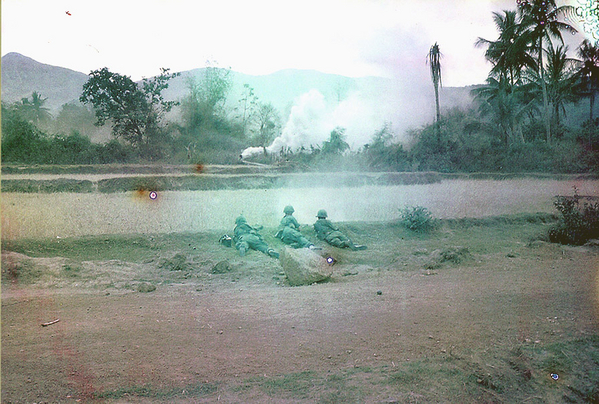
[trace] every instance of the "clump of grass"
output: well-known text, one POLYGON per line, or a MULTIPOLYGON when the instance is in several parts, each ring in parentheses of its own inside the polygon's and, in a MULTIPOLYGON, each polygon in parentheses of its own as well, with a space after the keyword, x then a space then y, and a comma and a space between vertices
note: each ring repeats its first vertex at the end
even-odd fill
POLYGON ((19 262, 2 262, 2 281, 17 281, 26 284, 33 283, 42 276, 42 271, 27 259, 19 262))
POLYGON ((143 283, 138 284, 137 289, 138 292, 143 293, 147 293, 152 292, 156 290, 156 286, 150 283, 146 282, 141 282, 143 283))
POLYGON ((315 376, 315 372, 309 371, 294 373, 274 378, 266 379, 263 381, 261 386, 265 393, 271 396, 276 396, 280 395, 289 396, 298 399, 305 399, 309 397, 309 391, 312 386, 313 380, 315 376))
POLYGON ((405 208, 400 210, 400 223, 408 229, 417 232, 428 232, 434 230, 438 224, 436 219, 434 219, 431 213, 427 208, 420 206, 406 206, 405 208))
POLYGON ((164 389, 156 388, 150 385, 139 386, 135 386, 113 390, 95 393, 94 397, 98 399, 122 399, 126 397, 142 397, 149 398, 166 399, 178 397, 200 397, 212 394, 217 391, 217 386, 212 383, 201 383, 193 385, 189 385, 182 388, 168 388, 164 389))
POLYGON ((188 270, 190 266, 187 262, 187 257, 182 253, 176 253, 172 258, 168 259, 164 259, 159 263, 159 267, 166 269, 170 271, 181 271, 188 270))
POLYGON ((70 277, 75 278, 80 276, 80 272, 82 268, 79 266, 67 264, 62 265, 63 273, 68 277, 70 277))
POLYGON ((450 262, 455 264, 459 264, 463 262, 468 261, 472 259, 472 255, 467 247, 453 247, 442 250, 440 254, 440 262, 450 262))

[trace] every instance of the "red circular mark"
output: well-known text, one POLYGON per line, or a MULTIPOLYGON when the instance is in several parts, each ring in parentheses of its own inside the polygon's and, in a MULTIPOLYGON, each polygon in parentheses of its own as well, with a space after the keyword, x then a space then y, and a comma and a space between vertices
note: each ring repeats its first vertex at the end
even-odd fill
POLYGON ((205 168, 203 164, 201 163, 196 163, 194 166, 194 171, 198 174, 203 172, 205 168))

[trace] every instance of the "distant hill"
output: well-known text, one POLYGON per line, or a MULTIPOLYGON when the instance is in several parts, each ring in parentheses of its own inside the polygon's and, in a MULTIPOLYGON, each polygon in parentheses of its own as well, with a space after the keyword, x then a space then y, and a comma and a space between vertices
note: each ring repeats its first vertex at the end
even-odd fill
POLYGON ((30 58, 17 53, 9 53, 1 58, 1 95, 3 101, 12 102, 18 101, 25 97, 30 97, 33 91, 41 93, 43 97, 47 98, 46 106, 55 112, 65 103, 78 99, 82 91, 82 87, 89 77, 83 73, 60 67, 40 63, 30 58))
MULTIPOLYGON (((263 76, 254 76, 232 71, 233 83, 229 102, 239 99, 244 84, 250 84, 261 101, 271 102, 282 112, 291 105, 296 98, 313 89, 319 90, 329 101, 340 101, 352 92, 359 91, 366 96, 376 96, 385 98, 385 94, 394 91, 398 85, 393 80, 377 77, 354 78, 308 70, 287 69, 263 76)), ((79 98, 82 88, 88 77, 86 74, 65 68, 44 64, 21 54, 12 52, 2 57, 1 79, 2 83, 2 100, 9 102, 19 101, 21 98, 30 96, 33 91, 37 91, 47 98, 47 107, 56 111, 64 104, 79 98)), ((187 92, 186 78, 200 76, 204 67, 182 72, 180 77, 171 81, 169 88, 165 93, 167 98, 175 100, 183 98, 187 92)), ((442 96, 448 103, 447 107, 458 105, 467 105, 470 101, 467 88, 450 88, 442 88, 442 96)), ((430 98, 427 93, 426 98, 430 98)))
MULTIPOLYGON (((308 70, 287 69, 263 76, 248 75, 231 71, 232 86, 228 99, 229 107, 237 106, 245 84, 250 85, 261 102, 271 102, 280 113, 283 121, 287 121, 293 107, 301 96, 314 89, 323 94, 328 114, 324 119, 329 119, 329 124, 348 127, 348 139, 352 145, 363 144, 379 128, 386 122, 392 123, 395 133, 402 134, 406 129, 420 126, 434 119, 434 101, 433 88, 431 82, 418 83, 408 77, 406 82, 377 77, 354 78, 308 70)), ((29 96, 35 90, 48 99, 46 104, 55 115, 63 104, 77 100, 88 77, 83 73, 60 67, 40 63, 30 58, 17 53, 10 53, 2 57, 2 101, 13 102, 29 96)), ((441 88, 441 105, 444 110, 455 106, 466 107, 471 104, 470 87, 456 88, 441 88)), ((204 68, 181 72, 181 76, 171 81, 165 95, 166 99, 181 100, 188 92, 187 79, 200 76, 204 68)))

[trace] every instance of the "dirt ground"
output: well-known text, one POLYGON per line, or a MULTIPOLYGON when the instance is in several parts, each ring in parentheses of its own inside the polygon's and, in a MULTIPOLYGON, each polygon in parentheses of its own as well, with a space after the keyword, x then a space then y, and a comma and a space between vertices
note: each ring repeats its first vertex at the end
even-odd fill
MULTIPOLYGON (((2 403, 77 402, 347 402, 347 395, 328 387, 293 392, 286 385, 277 390, 274 382, 307 374, 307 386, 317 386, 317 380, 333 376, 346 378, 356 394, 356 402, 504 402, 478 378, 479 390, 454 393, 416 394, 424 386, 376 382, 374 375, 400 368, 407 363, 456 358, 488 358, 495 352, 507 352, 517 347, 557 343, 598 333, 598 286, 599 250, 595 247, 568 247, 541 243, 514 246, 513 253, 490 252, 460 264, 425 270, 416 253, 376 267, 340 260, 331 282, 299 287, 286 287, 279 263, 254 251, 241 259, 233 250, 226 252, 234 270, 225 274, 190 274, 158 284, 156 290, 145 294, 114 281, 111 286, 94 287, 73 281, 4 282, 2 289, 2 403), (154 393, 146 395, 149 385, 154 393), (41 325, 59 319, 53 325, 41 325)), ((130 279, 128 273, 138 272, 145 267, 156 267, 155 263, 129 263, 121 261, 83 261, 81 271, 94 271, 116 279, 130 279)), ((4 265, 26 260, 49 270, 65 266, 64 258, 30 258, 3 250, 4 265)), ((360 257, 362 263, 377 250, 343 253, 360 257)), ((135 279, 152 283, 157 275, 147 272, 135 279)), ((567 383, 569 374, 560 374, 562 382, 567 383)))

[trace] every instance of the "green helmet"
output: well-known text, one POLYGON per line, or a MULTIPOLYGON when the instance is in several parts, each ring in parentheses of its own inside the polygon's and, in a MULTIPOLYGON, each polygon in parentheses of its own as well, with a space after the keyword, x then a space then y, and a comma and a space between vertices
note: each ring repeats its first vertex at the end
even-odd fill
POLYGON ((294 213, 294 209, 293 206, 289 205, 288 205, 284 208, 283 213, 287 214, 291 214, 294 213))
POLYGON ((237 225, 239 225, 247 223, 247 221, 243 215, 241 215, 236 218, 235 223, 237 225))
POLYGON ((328 216, 326 210, 322 209, 318 211, 317 216, 319 218, 327 218, 328 216))

